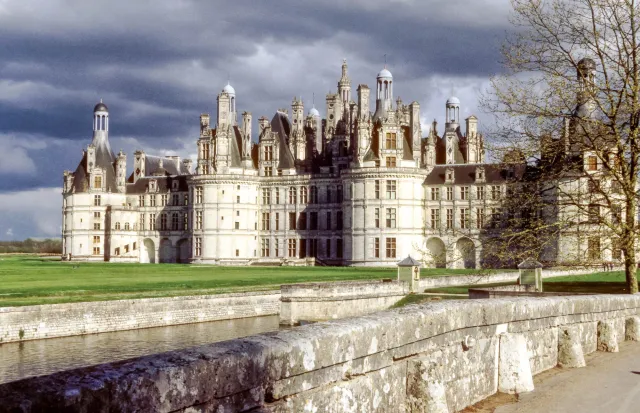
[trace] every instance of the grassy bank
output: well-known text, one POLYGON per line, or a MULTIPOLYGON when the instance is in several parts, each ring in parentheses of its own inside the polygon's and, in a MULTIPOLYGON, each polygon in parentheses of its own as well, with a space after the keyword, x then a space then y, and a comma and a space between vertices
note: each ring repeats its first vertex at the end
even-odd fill
MULTIPOLYGON (((395 278, 397 274, 396 268, 311 267, 227 267, 168 264, 127 264, 62 262, 56 259, 33 256, 5 256, 0 256, 0 307, 86 301, 223 293, 228 292, 276 289, 282 284, 290 283, 395 278)), ((476 272, 472 270, 422 269, 421 276, 438 275, 466 274, 476 272)))

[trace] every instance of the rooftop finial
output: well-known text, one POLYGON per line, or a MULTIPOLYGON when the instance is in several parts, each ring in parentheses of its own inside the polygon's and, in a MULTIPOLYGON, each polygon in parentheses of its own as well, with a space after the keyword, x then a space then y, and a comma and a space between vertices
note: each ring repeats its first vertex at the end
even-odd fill
POLYGON ((100 103, 103 103, 103 99, 101 97, 100 99, 100 103))
POLYGON ((387 66, 387 54, 384 54, 384 67, 386 70, 387 66))
POLYGON ((315 108, 315 91, 312 96, 312 107, 315 108))

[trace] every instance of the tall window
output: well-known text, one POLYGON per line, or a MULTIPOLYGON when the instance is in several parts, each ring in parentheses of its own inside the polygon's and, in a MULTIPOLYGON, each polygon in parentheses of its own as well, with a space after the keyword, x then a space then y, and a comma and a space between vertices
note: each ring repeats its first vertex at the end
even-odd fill
POLYGON ((267 161, 272 161, 273 159, 273 146, 265 146, 264 151, 264 160, 267 161))
POLYGON ((477 208, 476 211, 476 225, 477 229, 481 229, 484 227, 485 215, 485 209, 483 208, 477 208))
POLYGON ((315 212, 310 212, 310 230, 317 230, 318 228, 318 213, 314 211, 315 212))
POLYGON ((337 214, 336 224, 337 230, 342 230, 343 228, 343 213, 342 211, 338 211, 337 214))
POLYGON ((120 222, 116 222, 115 225, 115 230, 120 230, 121 228, 120 222))
POLYGON ((100 247, 93 247, 93 255, 100 255, 100 247))
POLYGON ((500 186, 496 185, 493 185, 491 188, 491 195, 493 200, 497 200, 500 199, 500 186))
POLYGON ((476 186, 477 194, 477 199, 481 200, 485 199, 485 187, 483 186, 478 186, 477 188, 476 186))
POLYGON ((195 192, 196 196, 195 203, 197 204, 201 204, 203 201, 203 187, 199 186, 195 188, 195 192))
POLYGON ((395 228, 396 226, 396 209, 394 208, 390 208, 386 209, 386 227, 389 228, 395 228))
POLYGON ((149 229, 152 231, 156 230, 156 214, 149 214, 149 229))
POLYGON ((446 190, 446 199, 449 200, 453 200, 453 187, 447 187, 446 190))
POLYGON ((289 212, 289 229, 291 230, 295 230, 296 228, 296 213, 294 212, 289 212))
POLYGON ((491 224, 492 228, 496 228, 500 226, 501 217, 501 213, 499 209, 497 208, 491 208, 491 224))
POLYGON ((326 213, 326 230, 331 230, 331 213, 332 212, 328 211, 326 213))
POLYGON ((280 256, 280 244, 278 239, 275 239, 274 246, 274 256, 276 257, 280 256))
POLYGON ((461 188, 461 200, 468 200, 469 198, 469 188, 468 186, 464 186, 462 187, 461 188))
POLYGON ((310 202, 311 204, 315 204, 318 203, 318 188, 315 186, 311 186, 310 195, 310 202))
POLYGON ((396 258, 396 238, 386 238, 386 257, 389 258, 396 258))
POLYGON ((343 201, 343 187, 342 185, 338 185, 337 188, 337 202, 340 203, 343 201))
POLYGON ((450 208, 445 211, 447 211, 446 228, 448 229, 452 229, 453 227, 453 209, 450 209, 450 208))
POLYGON ((587 170, 592 171, 594 171, 598 169, 598 165, 597 156, 588 156, 587 161, 587 170))
POLYGON ((184 213, 183 216, 183 230, 186 231, 187 231, 189 227, 188 220, 188 213, 184 213))
POLYGON ((195 240, 195 248, 194 255, 197 256, 201 256, 202 254, 202 238, 198 237, 196 237, 195 240))
POLYGON ((328 259, 329 258, 332 256, 331 251, 331 239, 326 239, 325 246, 325 255, 328 259))
POLYGON ((275 188, 275 202, 276 204, 280 204, 280 190, 279 188, 275 188))
POLYGON ((592 260, 599 260, 601 257, 601 252, 600 241, 599 237, 590 237, 588 240, 588 258, 592 260))
POLYGON ((140 214, 140 220, 139 218, 140 226, 140 230, 145 230, 145 214, 140 214))
POLYGON ((179 217, 178 213, 173 213, 172 216, 172 230, 176 231, 179 230, 179 217))
POLYGON ((396 157, 391 156, 387 156, 386 159, 386 167, 396 167, 396 157))
POLYGON ((439 229, 440 227, 440 209, 434 208, 432 209, 431 210, 431 228, 434 229, 439 229))
POLYGON ((270 177, 273 176, 273 170, 271 166, 265 166, 264 171, 265 171, 265 175, 266 177, 270 177))
POLYGON ((177 194, 173 194, 172 199, 172 205, 177 206, 179 205, 179 194, 175 193, 177 194))
POLYGON ((594 204, 590 204, 588 207, 588 221, 592 223, 597 223, 599 220, 599 214, 600 216, 599 209, 599 205, 594 204))
POLYGON ((463 229, 469 229, 469 209, 467 208, 461 208, 460 211, 460 227, 463 229))
POLYGON ((296 204, 297 202, 297 191, 295 187, 290 187, 289 190, 289 204, 296 204))
POLYGON ((380 238, 374 238, 374 243, 373 252, 374 258, 380 258, 380 238))
POLYGON ((156 195, 154 194, 149 196, 150 204, 151 207, 155 207, 156 205, 156 195))
POLYGON ((289 239, 288 242, 288 257, 295 257, 297 256, 296 249, 296 239, 289 239))
POLYGON ((308 188, 306 187, 301 187, 300 194, 300 203, 303 204, 307 204, 308 202, 308 188))
POLYGON ((279 230, 280 227, 279 222, 280 224, 279 214, 280 213, 276 213, 275 216, 275 230, 279 230))
POLYGON ((101 204, 101 195, 94 195, 94 206, 100 206, 101 204))
POLYGON ((375 208, 374 210, 375 228, 380 228, 380 210, 379 208, 375 208))
POLYGON ((301 230, 306 230, 307 228, 307 214, 306 212, 302 212, 299 214, 298 225, 298 229, 301 230))
POLYGON ((161 206, 166 206, 168 203, 168 196, 167 194, 163 194, 162 196, 161 194, 161 206))
POLYGON ((396 181, 394 180, 389 180, 387 181, 386 182, 386 191, 387 199, 396 199, 396 181))
POLYGON ((375 199, 380 199, 380 180, 375 180, 375 199))
POLYGON ((439 200, 440 198, 440 188, 431 188, 431 200, 439 200))
POLYGON ((262 230, 266 230, 266 231, 270 230, 270 213, 262 213, 262 230))
POLYGON ((160 230, 164 231, 165 230, 167 229, 167 214, 163 213, 164 214, 161 214, 160 230))
POLYGON ((210 148, 209 143, 205 142, 202 145, 202 149, 203 155, 202 157, 204 160, 208 160, 210 156, 210 148))
POLYGON ((612 217, 611 218, 613 224, 620 224, 622 219, 622 209, 620 205, 612 205, 611 210, 612 217))
POLYGON ((102 177, 100 176, 95 176, 94 179, 94 188, 99 189, 103 188, 102 187, 102 177))
POLYGON ((263 188, 262 191, 262 204, 265 205, 270 205, 271 201, 271 189, 269 188, 263 188))
POLYGON ((93 236, 93 243, 95 244, 99 244, 100 242, 100 236, 93 236))
POLYGON ((385 142, 385 149, 397 149, 397 142, 396 133, 388 133, 390 132, 386 133, 385 142))
POLYGON ((183 205, 187 206, 189 203, 189 196, 186 192, 183 197, 183 205))
POLYGON ((199 210, 197 211, 196 212, 196 218, 195 229, 198 230, 202 230, 203 226, 203 211, 199 210))
POLYGON ((140 207, 144 207, 145 205, 145 197, 144 195, 140 195, 139 198, 139 205, 140 207))
POLYGON ((344 252, 343 244, 343 240, 340 238, 336 240, 337 246, 336 244, 337 257, 339 258, 343 258, 344 252))
POLYGON ((264 237, 261 241, 261 256, 264 257, 268 257, 269 255, 269 239, 265 238, 264 237))
POLYGON ((93 226, 94 230, 100 230, 101 228, 101 223, 97 222, 98 223, 94 223, 93 226))
POLYGON ((326 193, 326 203, 331 203, 332 201, 331 187, 329 186, 327 186, 326 193))

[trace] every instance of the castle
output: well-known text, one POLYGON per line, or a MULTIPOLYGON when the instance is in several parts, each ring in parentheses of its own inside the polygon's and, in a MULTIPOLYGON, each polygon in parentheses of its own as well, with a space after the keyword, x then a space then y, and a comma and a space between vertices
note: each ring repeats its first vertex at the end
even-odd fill
MULTIPOLYGON (((323 120, 314 106, 306 114, 302 100, 294 98, 290 109, 278 109, 272 118, 258 118, 257 144, 253 141, 252 114, 244 111, 239 120, 235 89, 228 83, 217 97, 216 119, 201 114, 197 164, 174 157, 156 157, 137 150, 133 155, 133 173, 127 174, 125 153, 113 154, 109 142, 109 111, 102 101, 94 107, 93 138, 75 172, 65 171, 63 195, 63 257, 73 260, 156 263, 169 262, 237 265, 241 264, 391 266, 408 254, 436 267, 476 268, 483 264, 483 246, 480 235, 492 221, 500 220, 500 203, 504 199, 509 179, 523 169, 485 162, 485 147, 476 116, 465 118, 464 133, 460 118, 460 101, 453 96, 445 102, 446 123, 440 136, 435 120, 426 138, 421 131, 419 103, 404 104, 400 98, 394 101, 394 77, 386 67, 378 73, 375 85, 375 108, 370 108, 370 88, 364 84, 357 85, 355 102, 345 60, 336 93, 326 95, 326 116, 323 120)), ((549 261, 562 261, 563 242, 570 245, 574 239, 559 242, 549 261)))

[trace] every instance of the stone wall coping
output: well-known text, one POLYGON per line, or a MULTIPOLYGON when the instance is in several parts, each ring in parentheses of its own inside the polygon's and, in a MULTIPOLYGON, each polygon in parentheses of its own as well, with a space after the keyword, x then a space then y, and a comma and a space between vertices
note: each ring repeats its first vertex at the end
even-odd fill
POLYGON ((317 289, 332 289, 352 286, 375 285, 385 284, 386 285, 396 285, 400 284, 396 280, 386 281, 383 279, 374 279, 370 280, 342 281, 312 282, 306 283, 284 284, 280 286, 282 291, 286 290, 306 288, 317 289))
POLYGON ((403 297, 407 295, 407 292, 403 291, 398 291, 396 292, 387 292, 383 293, 375 292, 367 294, 345 295, 339 296, 317 297, 309 297, 305 296, 301 297, 281 297, 281 302, 336 302, 357 300, 374 298, 391 297, 403 297))
MULTIPOLYGON (((333 366, 339 366, 374 355, 386 355, 391 363, 416 356, 429 348, 429 340, 454 332, 469 334, 479 329, 530 328, 534 320, 549 327, 609 319, 639 313, 640 295, 593 295, 537 298, 504 298, 485 300, 430 302, 348 319, 317 323, 283 331, 269 333, 119 362, 72 370, 0 385, 1 413, 29 405, 29 411, 53 410, 78 411, 178 411, 218 399, 268 388, 278 381, 333 366)), ((373 368, 366 368, 365 374, 373 368)))
POLYGON ((0 313, 44 311, 51 311, 71 309, 77 309, 81 307, 91 308, 97 306, 103 307, 110 304, 119 305, 127 303, 156 303, 180 301, 191 300, 200 300, 249 297, 265 295, 267 296, 274 295, 280 295, 280 290, 267 290, 263 291, 254 291, 248 292, 228 293, 201 295, 175 296, 142 298, 119 300, 97 301, 75 302, 70 303, 48 304, 24 306, 0 307, 0 313))

